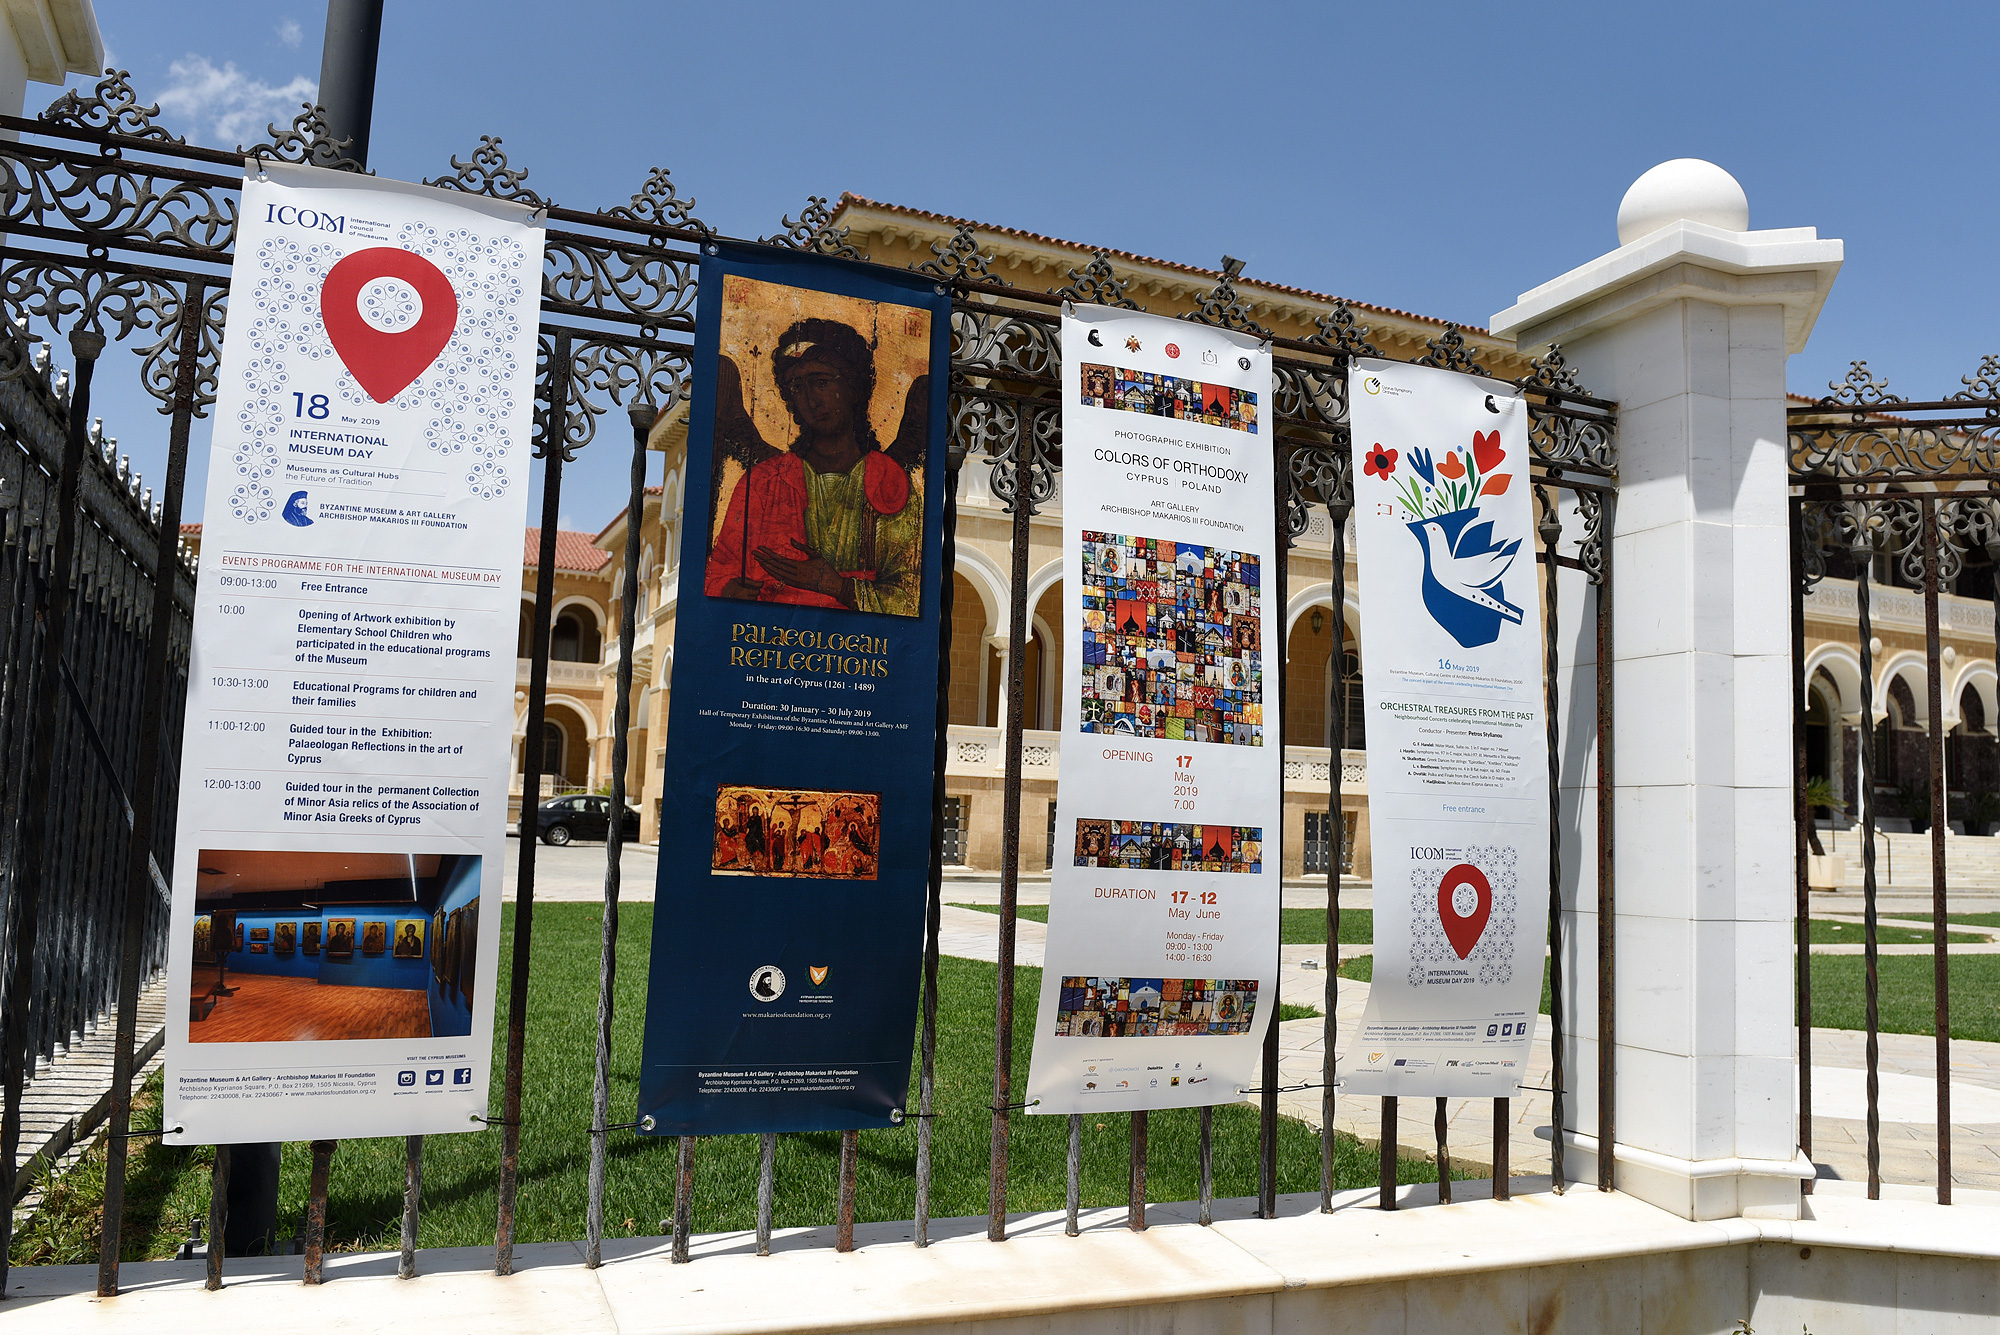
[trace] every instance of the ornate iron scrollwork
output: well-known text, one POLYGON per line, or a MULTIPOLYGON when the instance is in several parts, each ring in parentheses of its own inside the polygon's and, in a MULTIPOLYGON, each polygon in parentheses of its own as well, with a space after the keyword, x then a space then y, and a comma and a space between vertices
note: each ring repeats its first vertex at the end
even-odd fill
POLYGON ((1193 322, 1250 333, 1265 338, 1275 337, 1271 331, 1255 321, 1250 305, 1237 294, 1234 280, 1242 270, 1243 262, 1225 255, 1222 272, 1215 287, 1200 299, 1197 310, 1183 317, 1193 322))
POLYGON ((424 180, 424 185, 519 202, 538 208, 549 208, 549 201, 525 185, 528 169, 511 169, 499 136, 484 135, 469 160, 463 161, 454 155, 449 161, 455 175, 424 180))
POLYGON ((1987 415, 2000 417, 2000 355, 1988 354, 1982 360, 1980 366, 1973 376, 1961 377, 1961 382, 1966 388, 1950 396, 1952 401, 1987 401, 1987 415))
POLYGON ((1459 325, 1447 324, 1442 334, 1427 341, 1425 355, 1417 359, 1416 364, 1483 376, 1491 375, 1478 361, 1475 352, 1464 338, 1459 325))
POLYGON ((615 242, 558 237, 545 245, 542 297, 551 304, 610 314, 620 311, 642 318, 649 336, 665 328, 692 331, 696 295, 695 258, 621 245, 615 242))
POLYGON ((682 344, 650 344, 613 340, 581 340, 574 346, 571 365, 570 416, 567 459, 593 440, 599 419, 611 405, 624 406, 628 401, 652 404, 657 412, 669 411, 683 400, 692 360, 692 349, 682 344))
POLYGON ((1531 393, 1527 401, 1531 453, 1537 460, 1552 466, 1583 466, 1609 474, 1616 463, 1613 442, 1614 418, 1585 409, 1573 409, 1540 401, 1532 395, 1537 389, 1550 396, 1586 396, 1574 368, 1567 363, 1559 346, 1552 346, 1547 356, 1532 360, 1529 375, 1518 382, 1520 388, 1531 393))
MULTIPOLYGON (((159 413, 172 414, 178 374, 179 324, 185 293, 178 285, 158 284, 141 304, 150 310, 150 327, 159 333, 157 340, 136 349, 141 359, 141 380, 143 388, 160 403, 159 413)), ((215 399, 221 347, 229 289, 210 285, 204 292, 199 344, 193 383, 192 416, 202 418, 215 399)))
POLYGON ((1902 407, 1910 401, 1893 393, 1860 361, 1854 362, 1844 382, 1829 382, 1831 392, 1808 407, 1791 409, 1790 431, 1793 479, 1944 480, 2000 473, 2000 356, 1987 355, 1974 375, 1961 377, 1962 390, 1939 403, 1902 407), (1941 411, 1960 415, 1927 421, 1924 414, 1941 411))
POLYGON ((991 490, 1009 512, 1024 501, 1031 515, 1054 496, 1057 484, 1052 460, 1057 456, 1060 425, 1059 404, 1050 400, 1045 406, 1031 401, 998 397, 969 384, 955 371, 949 405, 953 440, 961 444, 967 454, 983 454, 991 460, 991 490))
POLYGON ((1584 392, 1573 367, 1568 364, 1559 345, 1553 343, 1548 354, 1531 360, 1529 375, 1519 383, 1522 389, 1540 388, 1553 394, 1582 396, 1584 392))
POLYGON ((12 148, 0 162, 0 231, 24 226, 75 230, 82 245, 104 247, 136 242, 223 264, 228 263, 235 227, 235 204, 222 196, 228 187, 161 177, 116 155, 81 163, 44 155, 31 148, 12 148))
POLYGON ((810 196, 796 223, 788 214, 781 219, 782 232, 759 239, 762 244, 781 246, 836 258, 867 260, 867 255, 847 241, 851 228, 833 226, 834 214, 825 196, 810 196))
POLYGON ((30 259, 7 265, 0 273, 0 298, 11 321, 24 328, 33 320, 43 320, 53 332, 60 332, 65 326, 102 333, 106 320, 116 328, 115 339, 122 340, 137 330, 151 330, 164 307, 178 302, 178 288, 148 276, 81 265, 71 266, 30 259))
POLYGON ((1285 470, 1288 488, 1286 504, 1288 535, 1293 540, 1308 532, 1311 520, 1310 509, 1315 504, 1326 508, 1333 523, 1342 524, 1352 507, 1351 457, 1349 447, 1344 441, 1335 443, 1314 443, 1289 442, 1285 470))
POLYGON ((1345 365, 1321 365, 1289 361, 1275 363, 1273 368, 1275 409, 1279 420, 1300 422, 1315 432, 1334 431, 1344 434, 1349 415, 1348 374, 1345 365))
POLYGON ((1816 402, 1825 407, 1841 406, 1862 408, 1906 402, 1903 397, 1889 391, 1885 381, 1878 380, 1869 369, 1864 359, 1851 362, 1849 374, 1841 381, 1829 381, 1830 392, 1816 402))
POLYGON ((157 103, 141 106, 131 85, 129 71, 107 67, 92 96, 83 96, 73 90, 62 94, 37 118, 52 125, 63 125, 133 138, 151 140, 170 145, 183 145, 185 141, 154 122, 160 111, 157 103))
POLYGON ((626 205, 599 210, 604 216, 649 225, 667 226, 693 230, 710 237, 717 235, 716 230, 693 214, 696 201, 691 198, 684 200, 679 197, 667 168, 653 167, 645 183, 626 205))
POLYGON ((247 148, 239 145, 237 152, 246 157, 259 157, 363 174, 373 174, 359 161, 347 155, 346 151, 353 143, 352 137, 333 140, 325 109, 316 103, 302 103, 302 110, 292 121, 289 129, 281 130, 275 122, 267 125, 268 141, 247 148))
POLYGON ((968 224, 960 226, 948 241, 933 242, 930 247, 933 259, 909 266, 916 271, 946 282, 961 280, 991 283, 1003 286, 1012 286, 1011 282, 992 273, 989 266, 996 256, 980 252, 974 227, 968 224))
POLYGON ((1305 342, 1324 346, 1335 352, 1353 356, 1383 357, 1383 352, 1368 341, 1369 327, 1358 323, 1352 309, 1345 300, 1337 301, 1333 310, 1320 316, 1315 322, 1317 332, 1307 337, 1305 342))
POLYGON ((1109 261, 1109 252, 1101 249, 1094 252, 1091 261, 1081 270, 1067 269, 1068 283, 1049 289, 1050 295, 1064 298, 1076 304, 1091 304, 1139 311, 1145 309, 1126 295, 1128 282, 1118 277, 1109 261))
POLYGON ((994 308, 990 309, 957 309, 952 312, 952 362, 953 368, 1005 376, 1052 380, 1060 376, 1059 328, 1054 323, 1024 318, 1016 313, 994 308))
POLYGON ((1579 543, 1578 559, 1590 584, 1599 586, 1603 581, 1603 557, 1608 535, 1605 531, 1604 518, 1605 513, 1604 496, 1594 491, 1580 490, 1576 493, 1578 509, 1584 531, 1579 543))

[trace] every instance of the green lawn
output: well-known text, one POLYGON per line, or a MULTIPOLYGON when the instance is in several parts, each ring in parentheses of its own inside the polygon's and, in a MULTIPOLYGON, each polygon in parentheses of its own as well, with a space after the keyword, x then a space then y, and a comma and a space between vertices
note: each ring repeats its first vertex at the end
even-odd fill
MULTIPOLYGON (((1813 918, 1810 922, 1810 939, 1813 944, 1861 944, 1864 940, 1863 924, 1845 923, 1813 918)), ((1878 923, 1877 940, 1878 945, 1905 944, 1932 944, 1934 939, 1931 931, 1878 923)), ((1984 941, 1985 937, 1966 933, 1947 933, 1947 943, 1968 943, 1984 941)))
POLYGON ((2000 913, 1986 913, 1984 914, 1948 914, 1946 919, 1950 922, 1992 927, 2000 927, 2000 913))
MULTIPOLYGON (((538 906, 525 1075, 518 1234, 522 1242, 580 1238, 584 1228, 600 910, 591 904, 538 906)), ((986 1211, 995 966, 949 958, 942 960, 933 1213, 939 1218, 986 1211)), ((490 1245, 494 1227, 500 1134, 493 1130, 427 1138, 421 1247, 490 1245)), ((172 1148, 136 1139, 129 1172, 124 1253, 131 1260, 171 1256, 196 1216, 206 1214, 212 1150, 172 1148)), ((327 1228, 331 1247, 392 1250, 399 1242, 404 1142, 397 1140, 343 1140, 333 1160, 327 1228)), ((614 1236, 656 1234, 671 1211, 674 1142, 620 1131, 612 1134, 606 1193, 607 1231, 614 1236)), ((100 1149, 58 1182, 37 1221, 14 1239, 13 1260, 27 1265, 94 1261, 103 1163, 100 1149)), ((613 1121, 630 1120, 635 1100, 652 908, 637 904, 623 909, 613 1061, 613 1121)), ((705 1138, 696 1148, 694 1226, 699 1231, 749 1228, 754 1224, 755 1136, 705 1138)), ((778 1140, 776 1224, 780 1227, 831 1223, 837 1183, 837 1133, 785 1135, 778 1140)), ((1009 1203, 1015 1211, 1060 1208, 1064 1201, 1067 1118, 1018 1115, 1012 1120, 1009 1203)), ((914 1210, 915 1120, 902 1129, 863 1132, 857 1217, 864 1221, 907 1219, 914 1210)), ((1180 1201, 1197 1196, 1198 1114, 1180 1110, 1151 1114, 1149 1198, 1180 1201)), ((1120 1205, 1126 1194, 1129 1117, 1106 1113, 1085 1122, 1083 1201, 1089 1205, 1120 1205)), ((1255 1194, 1258 1114, 1246 1105, 1216 1109, 1214 1165, 1218 1197, 1255 1194)), ((1319 1137, 1299 1122, 1280 1122, 1280 1191, 1318 1189, 1319 1137)), ((281 1236, 304 1209, 310 1158, 307 1144, 285 1146, 280 1189, 281 1236)), ((1374 1153, 1343 1137, 1336 1171, 1341 1187, 1373 1185, 1379 1162, 1374 1153)), ((1032 1016, 1040 971, 1016 970, 1018 1015, 1032 1016)), ((1032 1023, 1015 1029, 1016 1098, 1028 1071, 1032 1023)), ((504 919, 498 995, 506 996, 514 915, 510 905, 504 919)), ((157 1077, 134 1126, 159 1126, 157 1077)), ((1422 1162, 1405 1162, 1400 1171, 1408 1181, 1431 1180, 1422 1162)), ((505 1025, 495 1037, 495 1113, 505 1025)))
MULTIPOLYGON (((1281 913, 1281 943, 1286 944, 1323 944, 1325 940, 1325 913, 1316 909, 1283 909, 1281 913)), ((1340 915, 1340 944, 1372 944, 1372 910, 1344 909, 1340 915)), ((1017 918, 1043 923, 1048 921, 1048 905, 1017 905, 1017 918)), ((997 904, 956 903, 952 906, 998 915, 1000 910, 997 904)))
MULTIPOLYGON (((2000 955, 1956 955, 1950 958, 1950 1033, 1955 1038, 2000 1042, 2000 955)), ((1934 1035, 1934 962, 1929 956, 1886 956, 1878 959, 1880 1026, 1883 1032, 1934 1035)), ((1865 1027, 1865 960, 1858 956, 1814 955, 1811 969, 1813 1022, 1816 1026, 1859 1030, 1865 1027)))

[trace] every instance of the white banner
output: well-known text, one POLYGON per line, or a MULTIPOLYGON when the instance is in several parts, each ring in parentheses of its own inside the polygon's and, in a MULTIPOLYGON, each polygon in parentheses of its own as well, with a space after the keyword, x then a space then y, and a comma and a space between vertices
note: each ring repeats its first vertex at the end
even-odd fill
POLYGON ((1262 1035, 1273 1019, 1280 898, 1281 757, 1276 726, 1276 621, 1286 610, 1270 601, 1275 562, 1270 355, 1254 338, 1121 308, 1077 307, 1063 318, 1064 539, 1063 738, 1047 947, 1027 1097, 1038 1114, 1226 1104, 1257 1083, 1262 1035))
POLYGON ((1542 635, 1525 406, 1506 383, 1397 362, 1357 359, 1349 375, 1357 560, 1374 894, 1374 976, 1361 1027, 1342 1064, 1342 1091, 1367 1095, 1511 1097, 1525 1070, 1540 997, 1547 915, 1549 817, 1542 635))
POLYGON ((251 163, 243 188, 208 479, 174 860, 165 1122, 172 1144, 462 1132, 486 1111, 515 687, 520 578, 543 238, 539 220, 518 205, 308 167, 251 163))

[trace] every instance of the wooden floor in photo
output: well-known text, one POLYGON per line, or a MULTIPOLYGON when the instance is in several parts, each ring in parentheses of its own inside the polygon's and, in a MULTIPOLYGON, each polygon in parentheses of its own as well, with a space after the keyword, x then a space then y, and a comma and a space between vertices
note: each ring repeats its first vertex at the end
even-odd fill
POLYGON ((205 1019, 188 1021, 189 1042, 262 1042, 431 1037, 428 1003, 425 991, 413 989, 326 985, 308 979, 232 973, 227 980, 235 994, 218 998, 205 1019))

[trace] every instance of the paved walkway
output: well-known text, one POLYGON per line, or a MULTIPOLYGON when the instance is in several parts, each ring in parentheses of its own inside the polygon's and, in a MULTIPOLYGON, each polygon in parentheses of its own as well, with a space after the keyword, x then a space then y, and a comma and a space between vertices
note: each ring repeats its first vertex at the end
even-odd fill
MULTIPOLYGON (((538 844, 536 852, 536 902, 603 902, 607 847, 604 842, 578 842, 562 847, 538 844)), ((620 902, 654 902, 657 873, 657 845, 626 843, 621 860, 620 902)), ((503 896, 509 903, 516 898, 520 851, 518 837, 509 836, 503 861, 503 896)))
MULTIPOLYGON (((1923 1187, 1936 1182, 1935 1042, 1925 1035, 1880 1035, 1882 1173, 1885 1181, 1923 1187)), ((1856 1030, 1813 1029, 1814 1158, 1822 1177, 1866 1181, 1864 1035, 1856 1030)), ((1954 1040, 1952 1052, 1953 1181, 1959 1187, 2000 1191, 2000 1044, 1954 1040)), ((1540 1017, 1523 1091, 1510 1102, 1509 1162, 1514 1176, 1549 1174, 1550 1070, 1548 1018, 1540 1017)), ((1492 1101, 1483 1099, 1448 1099, 1446 1105, 1448 1147, 1456 1163, 1477 1172, 1492 1163, 1492 1101)), ((1323 1074, 1324 1020, 1312 1017, 1280 1024, 1280 1072, 1283 1085, 1319 1085, 1323 1074)), ((941 913, 940 947, 946 955, 996 962, 999 915, 947 905, 941 913)), ((1281 946, 1280 1000, 1322 1008, 1326 983, 1323 946, 1281 946)), ((1435 1151, 1435 1099, 1399 1099, 1398 1144, 1402 1153, 1430 1157, 1435 1151)), ((1335 1128, 1372 1144, 1380 1141, 1380 1100, 1354 1097, 1336 1100, 1335 1128)), ((1368 983, 1337 979, 1336 1054, 1346 1053, 1369 995, 1368 983)), ((1047 928, 1038 922, 1018 921, 1016 963, 1039 968, 1043 964, 1047 928)), ((1316 1128, 1321 1124, 1321 1090, 1314 1088, 1280 1094, 1280 1111, 1316 1128)), ((1342 946, 1343 960, 1371 952, 1369 946, 1342 946)))

